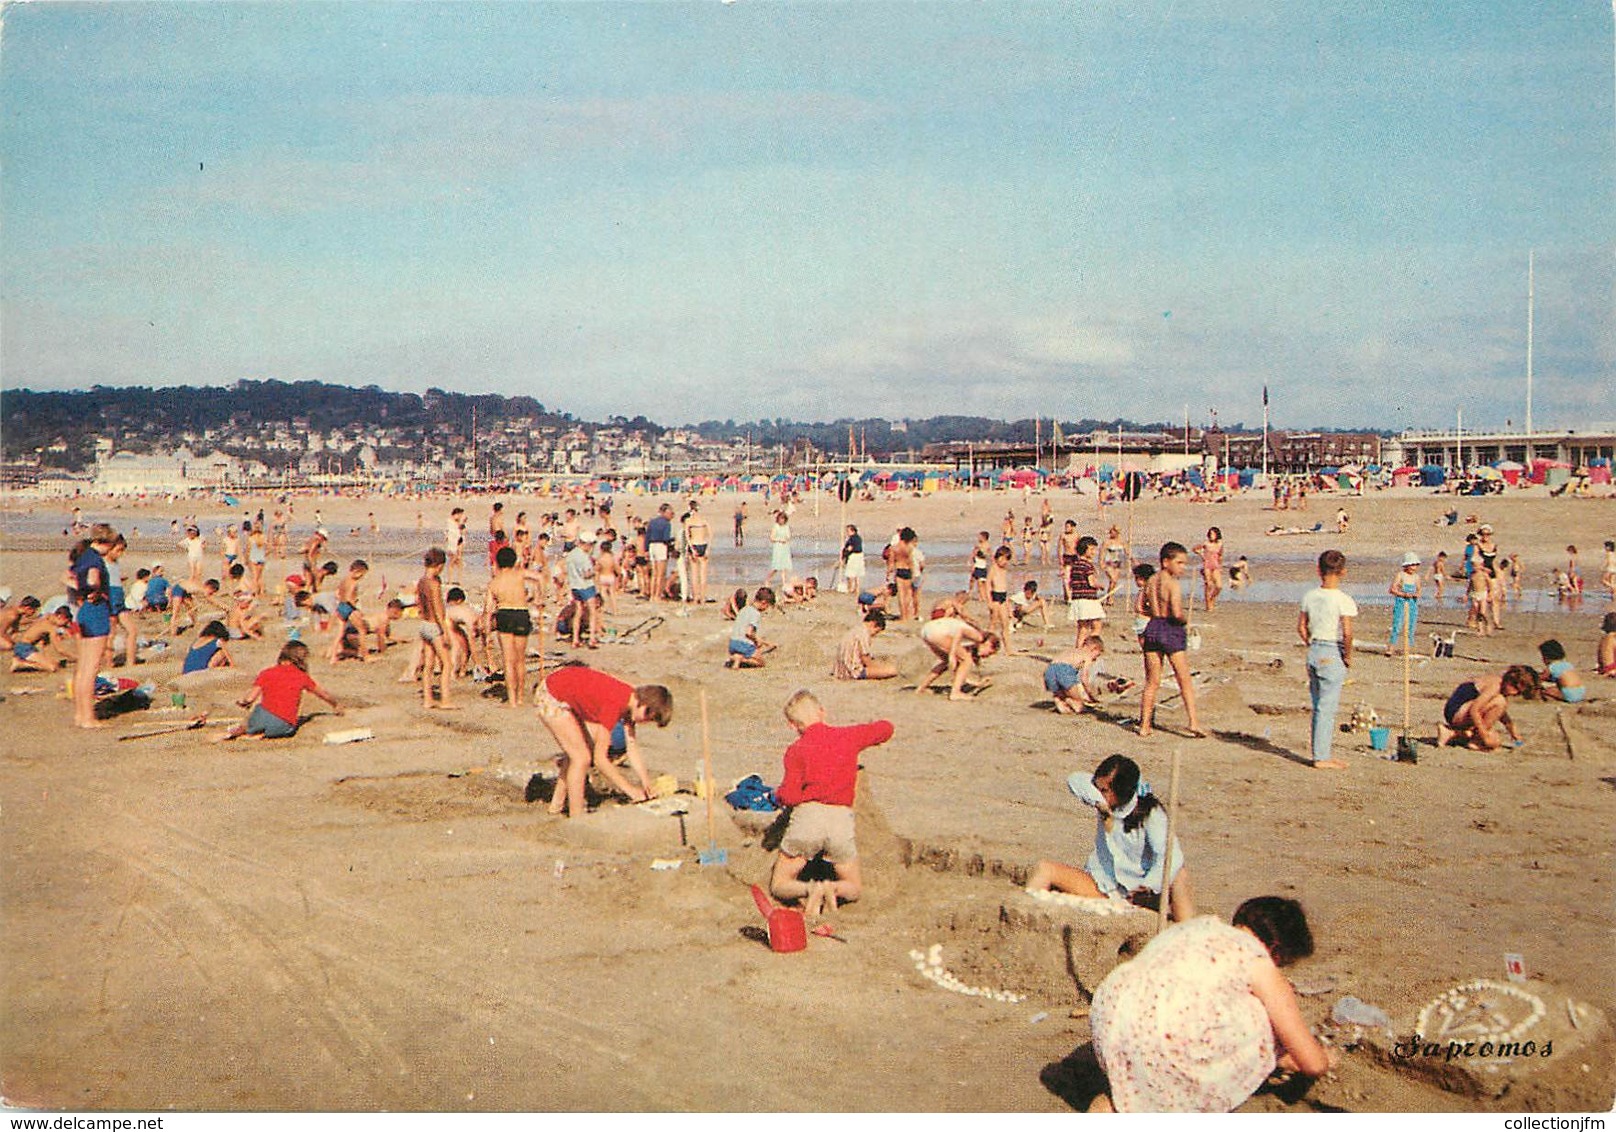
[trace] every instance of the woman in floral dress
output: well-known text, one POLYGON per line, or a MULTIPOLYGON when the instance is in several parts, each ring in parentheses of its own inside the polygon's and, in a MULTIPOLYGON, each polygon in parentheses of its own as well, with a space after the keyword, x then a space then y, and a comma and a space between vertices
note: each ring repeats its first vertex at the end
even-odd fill
POLYGON ((1278 968, 1312 954, 1312 938, 1299 903, 1282 897, 1259 897, 1242 904, 1229 926, 1208 915, 1173 925, 1152 940, 1135 958, 1112 970, 1095 993, 1090 1020, 1095 1053, 1111 1090, 1097 1098, 1091 1111, 1152 1112, 1229 1112, 1246 1100, 1276 1068, 1316 1077, 1331 1070, 1339 1058, 1314 1038, 1301 1014, 1293 989, 1278 968))

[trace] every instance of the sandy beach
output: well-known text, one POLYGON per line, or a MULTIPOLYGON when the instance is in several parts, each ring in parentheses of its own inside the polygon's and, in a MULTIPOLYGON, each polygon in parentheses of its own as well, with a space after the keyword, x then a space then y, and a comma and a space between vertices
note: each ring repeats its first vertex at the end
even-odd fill
MULTIPOLYGON (((1100 537, 1115 522, 1144 561, 1168 538, 1192 545, 1219 525, 1229 561, 1249 555, 1257 584, 1191 616, 1202 645, 1190 655, 1209 739, 1187 738, 1181 706, 1169 695, 1150 738, 1135 735, 1138 692, 1076 719, 1055 714, 1039 679, 1048 656, 1072 643, 1063 605, 986 666, 993 686, 966 704, 912 691, 930 661, 914 622, 892 625, 875 644, 904 674, 884 684, 838 684, 829 675, 836 643, 855 618, 853 597, 833 592, 764 619, 778 652, 761 671, 722 669, 728 629, 716 606, 673 608, 649 634, 580 654, 546 641, 548 666, 573 657, 674 693, 674 723, 640 732, 648 764, 690 786, 702 758, 698 691, 711 703, 714 775, 722 788, 751 773, 777 783, 790 732, 780 708, 796 688, 814 689, 836 723, 891 719, 896 737, 865 755, 858 809, 867 896, 833 916, 837 936, 787 956, 770 952, 747 886, 766 881, 771 857, 726 811, 716 824, 727 865, 698 863, 709 837, 699 798, 685 821, 608 800, 581 822, 550 817, 534 795, 558 752, 536 717, 458 683, 459 713, 430 713, 396 680, 403 658, 313 668, 348 709, 340 719, 306 698, 312 718, 292 740, 212 744, 217 727, 118 741, 204 712, 216 723, 285 638, 276 610, 266 641, 235 644, 235 673, 187 685, 184 709, 169 703, 183 648, 123 674, 158 683, 157 705, 93 734, 73 731, 60 676, 14 674, 1 682, 4 969, 0 1094, 15 1105, 76 1110, 781 1111, 1081 1111, 1099 1088, 1084 1006, 1123 945, 1154 930, 1153 914, 1099 917, 1030 898, 1019 885, 1041 856, 1082 863, 1094 820, 1065 790, 1066 776, 1122 751, 1164 795, 1174 750, 1180 755, 1179 830, 1203 910, 1227 917, 1244 898, 1275 892, 1304 903, 1319 947, 1291 972, 1309 1020, 1347 1050, 1340 1070, 1305 1092, 1259 1091, 1247 1111, 1609 1110, 1616 1093, 1611 972, 1616 955, 1616 683, 1591 674, 1600 618, 1599 549, 1614 527, 1610 500, 1548 499, 1542 489, 1453 502, 1522 559, 1526 591, 1491 638, 1465 633, 1458 585, 1423 605, 1410 691, 1418 764, 1386 761, 1361 731, 1337 736, 1344 773, 1307 767, 1308 685, 1295 612, 1320 550, 1339 547, 1364 610, 1340 721, 1362 703, 1402 730, 1404 662, 1384 654, 1390 612, 1383 595, 1403 551, 1457 557, 1473 524, 1432 526, 1452 498, 1413 490, 1314 499, 1308 513, 1274 513, 1262 493, 1215 505, 1163 499, 1100 507, 1092 495, 1052 491, 1054 515, 1100 537), (1552 1055, 1463 1072, 1386 1052, 1393 1039, 1326 1022, 1347 994, 1383 1009, 1403 1037, 1424 1005, 1456 983, 1503 978, 1505 953, 1523 955, 1532 988, 1557 1004, 1552 1055), (1558 637, 1591 687, 1585 705, 1521 704, 1522 748, 1494 754, 1431 746, 1440 705, 1463 678, 1537 660, 1538 641, 1558 637), (1581 547, 1587 597, 1569 610, 1546 592, 1568 542, 1581 547), (941 944, 941 963, 965 983, 1022 997, 962 996, 925 979, 910 954, 941 944), (1428 633, 1459 629, 1454 659, 1431 659, 1428 633), (1323 520, 1326 533, 1270 537, 1267 529, 1323 520), (328 746, 325 734, 369 727, 373 741, 328 746), (1348 532, 1333 532, 1337 505, 1351 513, 1348 532)), ((829 585, 844 518, 864 532, 872 562, 896 525, 913 525, 928 556, 927 596, 960 586, 973 533, 1038 510, 1041 496, 954 492, 849 503, 805 496, 792 522, 798 571, 829 585)), ((297 498, 293 552, 322 509, 334 560, 369 559, 366 599, 412 582, 452 503, 444 499, 297 498)), ((18 595, 58 593, 69 506, 12 498, 1 517, 0 580, 18 595)), ((768 530, 762 496, 749 496, 746 550, 729 546, 730 494, 703 502, 716 530, 712 592, 763 581, 768 530)), ((158 559, 184 574, 168 507, 81 501, 86 515, 128 533, 127 572, 158 559)), ((1104 627, 1109 669, 1140 679, 1130 613, 1119 598, 1104 627)), ((480 601, 488 498, 472 498, 465 581, 480 601)), ((276 504, 253 497, 199 511, 217 574, 216 525, 276 504)), ((556 510, 556 500, 504 496, 507 512, 556 510)), ((1054 566, 1014 570, 1059 597, 1054 566)), ((610 624, 627 630, 649 611, 630 597, 610 624)), ((654 498, 620 497, 637 515, 653 511, 654 498)))

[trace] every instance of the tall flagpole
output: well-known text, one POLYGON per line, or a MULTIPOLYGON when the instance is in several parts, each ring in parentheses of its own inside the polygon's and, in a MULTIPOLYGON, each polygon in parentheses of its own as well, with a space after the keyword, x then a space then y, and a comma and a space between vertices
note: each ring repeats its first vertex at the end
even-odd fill
POLYGON ((1262 472, 1265 484, 1268 478, 1269 460, 1269 398, 1266 383, 1263 387, 1263 430, 1262 453, 1262 472))
POLYGON ((1533 383, 1533 330, 1534 308, 1534 252, 1529 249, 1528 327, 1526 366, 1526 404, 1525 427, 1528 439, 1527 461, 1531 460, 1530 447, 1530 438, 1533 431, 1532 405, 1533 383))

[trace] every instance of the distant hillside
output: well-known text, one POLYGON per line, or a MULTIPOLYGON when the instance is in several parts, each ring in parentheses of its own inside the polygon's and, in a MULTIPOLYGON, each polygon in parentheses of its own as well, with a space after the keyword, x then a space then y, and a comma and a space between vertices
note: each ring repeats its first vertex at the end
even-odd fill
POLYGON ((357 388, 311 381, 293 383, 245 380, 228 387, 96 387, 86 392, 0 391, 0 455, 9 461, 61 443, 67 451, 54 453, 46 463, 76 471, 93 462, 93 440, 99 436, 114 438, 120 448, 143 450, 176 443, 183 434, 221 433, 220 447, 228 450, 230 434, 242 435, 277 425, 321 432, 369 425, 450 437, 469 436, 474 408, 480 430, 517 420, 564 425, 576 424, 570 414, 551 412, 533 398, 429 390, 426 394, 388 392, 375 386, 357 388))
MULTIPOLYGON (((242 454, 250 448, 242 442, 281 429, 295 437, 338 430, 386 429, 396 449, 430 443, 445 446, 470 443, 474 416, 480 441, 511 428, 561 427, 591 433, 610 426, 656 438, 669 428, 641 417, 594 422, 549 409, 533 398, 429 390, 424 394, 390 392, 373 385, 360 388, 310 381, 292 383, 244 380, 227 387, 95 387, 89 391, 51 392, 0 389, 0 459, 15 460, 43 452, 45 465, 77 471, 93 465, 95 439, 109 438, 117 449, 146 452, 179 444, 189 435, 197 448, 242 454)), ((709 440, 726 441, 745 435, 760 450, 807 440, 822 451, 847 452, 851 428, 857 449, 874 456, 919 449, 928 443, 957 441, 1033 443, 1036 435, 1048 443, 1053 436, 1049 419, 1006 421, 982 417, 940 416, 895 423, 885 418, 843 419, 831 422, 709 420, 685 427, 709 440)), ((1086 419, 1059 425, 1067 437, 1085 436, 1095 429, 1151 431, 1178 426, 1127 421, 1086 419)))

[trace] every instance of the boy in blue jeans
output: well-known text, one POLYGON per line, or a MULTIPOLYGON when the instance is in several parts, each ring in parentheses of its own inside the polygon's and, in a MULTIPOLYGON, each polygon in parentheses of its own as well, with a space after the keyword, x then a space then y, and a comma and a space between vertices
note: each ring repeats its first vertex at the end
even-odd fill
POLYGON ((759 587, 755 593, 751 604, 737 612, 729 643, 726 667, 735 668, 747 667, 752 668, 763 666, 763 655, 774 650, 776 646, 760 638, 758 632, 761 626, 761 615, 775 605, 775 593, 768 587, 759 587))
POLYGON ((1353 651, 1352 623, 1358 612, 1355 601, 1340 588, 1347 562, 1341 551, 1332 549, 1322 553, 1317 561, 1321 584, 1303 596, 1297 627, 1299 636, 1308 646, 1307 661, 1312 709, 1311 754, 1316 769, 1346 769, 1346 763, 1331 757, 1331 745, 1335 728, 1335 718, 1353 651))

